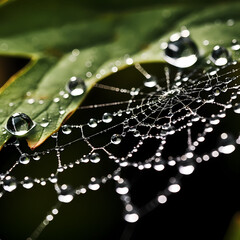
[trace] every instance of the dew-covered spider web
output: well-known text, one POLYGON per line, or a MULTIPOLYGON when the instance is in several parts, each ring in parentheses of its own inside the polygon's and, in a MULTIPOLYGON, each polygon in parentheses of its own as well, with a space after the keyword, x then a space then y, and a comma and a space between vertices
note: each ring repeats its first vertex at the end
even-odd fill
MULTIPOLYGON (((116 192, 122 205, 123 218, 126 222, 134 223, 159 206, 167 203, 169 198, 181 190, 182 186, 182 178, 193 173, 199 164, 217 158, 221 155, 231 154, 240 142, 238 121, 240 110, 239 96, 240 92, 239 75, 239 64, 231 58, 228 51, 237 51, 240 47, 236 41, 228 50, 219 46, 215 47, 211 56, 200 60, 194 44, 183 32, 181 38, 173 39, 165 46, 166 63, 158 63, 152 68, 147 65, 136 63, 127 55, 126 62, 131 65, 128 71, 134 73, 133 79, 117 79, 113 81, 114 77, 96 84, 86 101, 79 108, 71 119, 67 122, 40 147, 33 151, 29 150, 23 138, 13 137, 5 146, 1 154, 1 187, 0 198, 6 198, 20 188, 24 189, 23 194, 40 187, 51 186, 56 202, 39 222, 40 224, 31 232, 26 233, 26 240, 37 239, 46 227, 48 228, 60 212, 63 205, 72 204, 75 198, 84 198, 87 193, 98 191, 111 181, 112 191, 116 192), (155 191, 144 198, 133 196, 132 188, 139 178, 149 176, 145 173, 150 173, 155 180, 151 187, 155 191), (178 56, 172 44, 179 49, 189 47, 193 52, 188 56, 178 56), (226 119, 231 119, 231 126, 226 123, 226 119), (75 172, 74 181, 70 176, 75 172), (4 154, 8 149, 8 155, 4 154)), ((79 76, 70 80, 73 85, 59 93, 59 97, 53 100, 59 104, 75 90, 75 82, 79 76)), ((79 91, 85 92, 83 82, 77 82, 82 84, 72 95, 79 95, 79 91)), ((14 118, 8 130, 17 131, 14 127, 14 118)), ((43 120, 40 124, 43 128, 48 126, 48 122, 43 120)), ((16 117, 25 117, 19 113, 16 117)), ((29 129, 35 126, 30 124, 29 129)))

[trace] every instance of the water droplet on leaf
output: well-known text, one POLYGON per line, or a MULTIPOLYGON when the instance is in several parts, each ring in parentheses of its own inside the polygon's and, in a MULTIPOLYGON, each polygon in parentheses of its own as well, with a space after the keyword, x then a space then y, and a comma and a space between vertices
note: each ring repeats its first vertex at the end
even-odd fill
POLYGON ((170 42, 169 40, 168 45, 165 51, 164 59, 170 64, 176 67, 181 68, 185 68, 189 67, 193 65, 197 62, 199 53, 198 54, 198 50, 197 46, 189 36, 189 34, 184 34, 186 35, 182 36, 179 34, 175 34, 170 37, 170 42))
POLYGON ((229 59, 229 54, 227 49, 218 45, 214 47, 211 55, 211 59, 213 63, 217 66, 223 66, 227 64, 229 59))
POLYGON ((35 125, 35 124, 28 115, 27 115, 23 113, 14 113, 8 120, 6 126, 6 130, 12 134, 12 135, 17 136, 23 136, 27 134, 35 125))
POLYGON ((79 96, 83 94, 86 90, 86 86, 84 81, 80 78, 75 77, 71 77, 67 85, 66 86, 66 90, 71 94, 69 95, 75 96, 79 96))

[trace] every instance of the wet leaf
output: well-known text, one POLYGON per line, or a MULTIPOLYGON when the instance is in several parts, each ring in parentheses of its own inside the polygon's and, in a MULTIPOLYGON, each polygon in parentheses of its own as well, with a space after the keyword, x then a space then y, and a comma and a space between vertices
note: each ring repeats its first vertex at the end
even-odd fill
MULTIPOLYGON (((0 148, 12 136, 5 130, 6 122, 13 113, 22 112, 30 116, 37 126, 26 137, 30 147, 34 148, 38 146, 60 127, 62 123, 77 109, 96 82, 119 70, 123 69, 136 62, 163 62, 163 52, 160 46, 162 42, 167 41, 172 33, 179 31, 184 26, 190 29, 192 37, 196 42, 200 50, 201 55, 207 56, 215 44, 221 44, 228 48, 231 44, 231 39, 239 37, 239 16, 240 4, 223 5, 197 9, 195 5, 159 6, 140 10, 132 10, 128 12, 111 12, 106 10, 101 13, 89 5, 72 1, 49 1, 33 2, 29 0, 10 1, 0 6, 0 54, 7 56, 19 56, 31 59, 30 63, 23 69, 12 77, 0 90, 0 148), (72 76, 80 77, 85 81, 86 91, 80 96, 71 96, 66 89, 66 85, 72 76), (203 44, 204 39, 210 41, 207 46, 203 44)), ((235 53, 234 58, 239 58, 235 53)))

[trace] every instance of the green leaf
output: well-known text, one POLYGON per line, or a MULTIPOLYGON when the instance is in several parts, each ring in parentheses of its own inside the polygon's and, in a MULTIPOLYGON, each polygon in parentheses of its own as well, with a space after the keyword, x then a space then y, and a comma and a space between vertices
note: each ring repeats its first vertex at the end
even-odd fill
MULTIPOLYGON (((77 109, 96 82, 101 80, 118 70, 126 68, 130 64, 126 60, 130 57, 136 62, 163 62, 163 52, 160 47, 161 42, 168 41, 171 34, 179 30, 184 26, 190 29, 192 37, 198 44, 201 54, 207 56, 214 45, 219 44, 229 47, 233 38, 238 38, 240 4, 223 5, 205 8, 194 5, 161 6, 128 12, 110 12, 106 10, 100 13, 88 4, 72 1, 57 0, 36 2, 28 0, 18 0, 3 4, 0 8, 0 54, 7 56, 21 56, 31 60, 27 66, 11 78, 0 90, 0 148, 11 136, 4 128, 9 117, 16 112, 24 112, 36 122, 36 126, 26 138, 30 147, 34 148, 38 146, 54 132, 58 130, 62 123, 77 109), (77 76, 84 79, 87 89, 83 95, 78 97, 63 95, 63 91, 67 93, 65 87, 71 76, 77 76), (230 27, 226 23, 229 18, 234 18, 235 24, 230 27), (47 127, 41 127, 43 119, 49 123, 47 127), (206 38, 209 42, 208 46, 203 46, 203 42, 206 38), (34 103, 29 104, 29 99, 34 99, 34 103), (61 99, 58 103, 53 100, 57 98, 61 99)), ((240 57, 235 54, 234 58, 240 57)))

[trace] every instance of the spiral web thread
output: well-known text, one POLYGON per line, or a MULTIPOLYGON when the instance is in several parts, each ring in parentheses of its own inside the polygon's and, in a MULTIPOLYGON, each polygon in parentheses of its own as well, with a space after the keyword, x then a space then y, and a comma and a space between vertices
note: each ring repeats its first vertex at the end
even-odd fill
POLYGON ((62 204, 71 202, 74 197, 82 196, 88 191, 95 191, 109 181, 115 181, 115 190, 119 195, 124 207, 124 219, 128 222, 134 222, 158 206, 166 203, 169 196, 180 191, 181 187, 181 177, 192 174, 197 165, 212 158, 216 158, 221 154, 231 154, 240 142, 240 137, 224 132, 220 133, 218 143, 206 153, 199 150, 207 138, 230 112, 236 115, 240 113, 240 105, 237 101, 238 94, 240 94, 240 86, 238 82, 239 70, 237 62, 232 62, 221 68, 210 68, 206 70, 196 70, 186 74, 182 71, 177 71, 173 78, 168 66, 164 67, 165 78, 161 79, 154 77, 139 64, 134 65, 135 70, 139 72, 144 82, 141 87, 128 89, 97 83, 94 88, 105 93, 110 92, 117 95, 124 95, 124 99, 106 103, 94 104, 80 107, 79 112, 96 110, 97 116, 82 124, 66 124, 56 133, 52 134, 53 147, 33 152, 23 150, 18 140, 7 143, 5 147, 14 147, 18 153, 19 159, 6 171, 1 173, 1 185, 2 189, 0 196, 11 193, 19 185, 26 189, 30 189, 39 184, 43 186, 47 183, 54 184, 58 199, 56 204, 28 239, 37 239, 39 235, 59 211, 62 204), (156 193, 155 197, 139 208, 131 201, 131 185, 123 172, 130 168, 139 171, 150 171, 161 172, 167 169, 175 169, 174 176, 170 176, 166 187, 156 193), (87 184, 74 188, 59 180, 63 172, 69 171, 78 165, 89 164, 96 164, 109 159, 114 168, 101 177, 91 177, 87 184), (25 176, 21 179, 17 179, 13 174, 14 170, 23 164, 30 164, 35 161, 40 161, 53 152, 56 156, 54 160, 57 164, 57 169, 46 178, 32 178, 25 176), (85 145, 84 152, 77 158, 67 163, 63 159, 63 152, 73 145, 85 145), (165 150, 169 143, 176 143, 174 137, 179 135, 185 142, 185 149, 171 155, 171 151, 165 150), (154 142, 154 150, 143 159, 139 158, 139 154, 150 141, 154 142), (65 141, 65 138, 70 136, 75 132, 73 139, 65 141), (125 151, 118 151, 122 144, 125 151))

